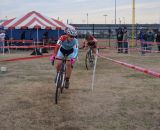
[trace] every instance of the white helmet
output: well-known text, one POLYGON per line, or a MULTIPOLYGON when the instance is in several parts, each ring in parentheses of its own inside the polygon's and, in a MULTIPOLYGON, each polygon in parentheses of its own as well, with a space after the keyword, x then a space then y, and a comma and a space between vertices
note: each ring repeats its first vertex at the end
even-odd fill
POLYGON ((76 37, 77 35, 77 31, 75 29, 67 28, 65 30, 66 34, 76 37))

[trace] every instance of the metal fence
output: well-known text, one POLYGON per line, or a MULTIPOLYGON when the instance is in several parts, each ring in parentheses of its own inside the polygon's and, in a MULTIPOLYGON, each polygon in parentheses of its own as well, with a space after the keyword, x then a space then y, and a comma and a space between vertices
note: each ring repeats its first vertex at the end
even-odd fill
MULTIPOLYGON (((106 38, 115 39, 116 37, 117 32, 118 28, 122 28, 123 29, 124 27, 127 28, 128 36, 130 39, 132 36, 132 24, 115 24, 117 25, 113 24, 72 24, 72 26, 76 27, 78 31, 78 38, 84 38, 87 31, 91 32, 96 38, 103 38, 101 39, 105 38, 104 39, 106 38)), ((146 31, 150 29, 154 30, 152 31, 156 33, 157 33, 158 30, 160 30, 160 24, 136 24, 134 27, 134 38, 137 39, 141 28, 142 28, 146 31)))

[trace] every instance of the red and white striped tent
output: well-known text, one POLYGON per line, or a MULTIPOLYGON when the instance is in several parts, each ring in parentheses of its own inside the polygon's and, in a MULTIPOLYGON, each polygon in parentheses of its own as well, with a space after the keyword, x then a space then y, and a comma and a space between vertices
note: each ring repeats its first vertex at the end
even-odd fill
MULTIPOLYGON (((67 28, 65 27, 76 28, 68 24, 66 24, 60 21, 53 18, 48 17, 39 13, 35 11, 32 11, 23 16, 15 18, 13 18, 3 22, 0 26, 1 26, 5 27, 3 28, 7 30, 9 29, 10 30, 9 37, 10 35, 10 39, 17 39, 13 37, 16 35, 13 36, 13 31, 21 29, 21 30, 26 29, 36 29, 37 31, 36 36, 37 42, 39 41, 40 37, 40 29, 49 30, 54 30, 52 31, 56 30, 55 31, 57 30, 56 38, 58 38, 60 35, 60 29, 61 31, 61 32, 67 28)), ((19 34, 18 32, 17 34, 19 34)))
POLYGON ((73 26, 64 23, 55 19, 51 18, 50 18, 39 13, 35 11, 32 11, 21 17, 10 19, 2 23, 1 26, 4 26, 5 29, 24 29, 28 28, 29 29, 36 28, 41 29, 45 29, 60 30, 60 29, 63 30, 67 27, 71 27, 73 26))

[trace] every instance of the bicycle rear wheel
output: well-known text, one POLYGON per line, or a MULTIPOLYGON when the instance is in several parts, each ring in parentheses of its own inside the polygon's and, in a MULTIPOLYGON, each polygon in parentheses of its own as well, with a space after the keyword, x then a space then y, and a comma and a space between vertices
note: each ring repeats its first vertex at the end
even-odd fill
POLYGON ((95 58, 92 52, 88 51, 90 52, 87 52, 85 59, 85 65, 87 70, 92 69, 94 66, 94 62, 95 58))
POLYGON ((91 53, 90 62, 90 66, 93 68, 95 64, 95 57, 93 53, 91 53))
POLYGON ((85 62, 85 66, 88 71, 89 68, 89 59, 88 52, 86 53, 85 62))

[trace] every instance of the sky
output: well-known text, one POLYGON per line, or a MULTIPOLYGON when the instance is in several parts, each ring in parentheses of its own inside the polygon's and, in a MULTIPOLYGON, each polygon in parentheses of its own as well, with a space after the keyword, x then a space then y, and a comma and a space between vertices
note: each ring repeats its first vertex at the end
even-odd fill
MULTIPOLYGON (((88 20, 88 24, 114 24, 115 22, 115 0, 0 0, 0 19, 4 19, 8 18, 8 19, 22 16, 31 11, 36 11, 46 16, 61 20, 61 21, 70 23, 75 24, 86 24, 88 20), (103 15, 108 15, 106 16, 103 15)), ((160 0, 135 0, 136 13, 135 22, 143 24, 144 23, 160 23, 160 0)), ((132 23, 132 0, 116 0, 116 11, 117 16, 116 19, 117 23, 132 23)))

